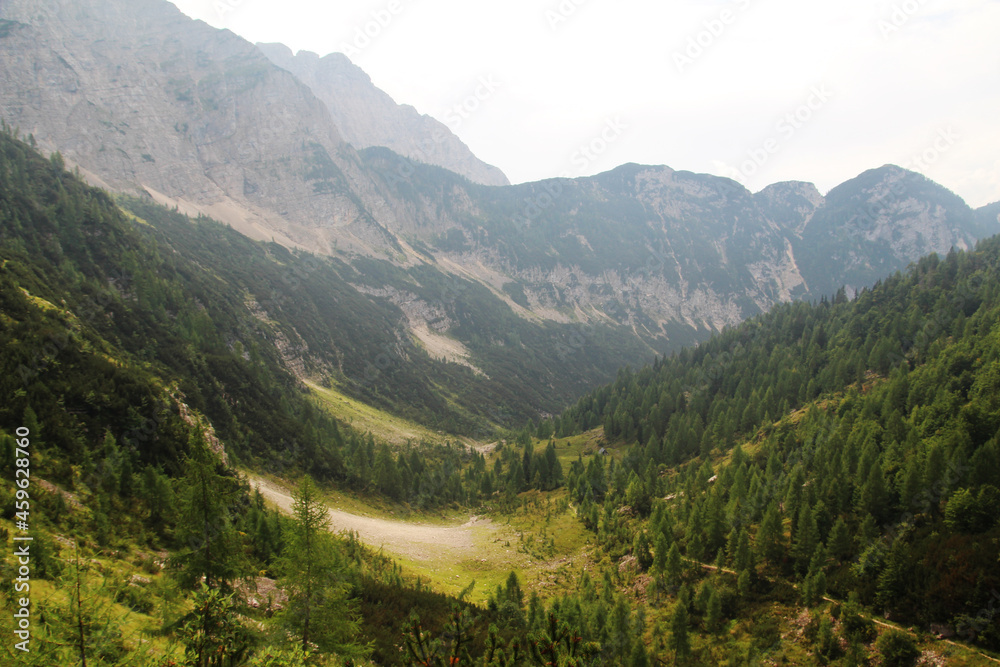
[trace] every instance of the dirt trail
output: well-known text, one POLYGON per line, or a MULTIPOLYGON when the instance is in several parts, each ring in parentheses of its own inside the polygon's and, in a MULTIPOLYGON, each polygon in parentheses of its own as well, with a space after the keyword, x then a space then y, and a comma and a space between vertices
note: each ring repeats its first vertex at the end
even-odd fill
MULTIPOLYGON (((463 524, 442 525, 408 522, 366 517, 331 508, 329 512, 330 527, 333 532, 355 531, 361 541, 375 548, 382 548, 389 553, 421 561, 439 560, 444 558, 454 563, 474 557, 476 549, 474 541, 473 528, 480 527, 489 530, 493 528, 491 520, 473 516, 463 524)), ((250 485, 259 487, 262 495, 286 513, 291 513, 293 500, 288 490, 261 478, 249 476, 250 485)))

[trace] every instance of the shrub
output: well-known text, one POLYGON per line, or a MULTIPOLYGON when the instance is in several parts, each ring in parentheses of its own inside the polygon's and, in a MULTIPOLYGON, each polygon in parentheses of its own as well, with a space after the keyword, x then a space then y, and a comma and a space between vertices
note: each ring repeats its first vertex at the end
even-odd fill
POLYGON ((921 653, 912 637, 906 633, 898 630, 888 630, 879 637, 876 646, 882 656, 883 664, 887 667, 909 667, 915 664, 921 653))

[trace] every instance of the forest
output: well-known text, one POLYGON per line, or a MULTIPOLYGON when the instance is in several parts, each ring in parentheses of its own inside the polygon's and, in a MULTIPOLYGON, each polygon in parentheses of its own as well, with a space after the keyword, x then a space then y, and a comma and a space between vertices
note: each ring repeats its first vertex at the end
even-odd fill
MULTIPOLYGON (((328 381, 365 372, 363 360, 397 342, 398 311, 351 288, 353 267, 245 239, 211 220, 194 220, 136 199, 116 200, 66 171, 59 154, 46 158, 7 131, 0 135, 0 438, 3 475, 30 460, 30 491, 6 481, 0 488, 0 537, 4 537, 0 625, 5 638, 14 637, 17 520, 32 525, 33 650, 22 655, 6 640, 0 654, 21 664, 258 667, 317 665, 542 665, 765 664, 910 665, 948 650, 947 664, 988 664, 1000 649, 1000 241, 988 238, 971 251, 930 256, 850 298, 845 289, 816 303, 790 302, 640 369, 622 368, 614 382, 591 391, 558 415, 508 430, 490 420, 489 389, 472 381, 464 399, 420 389, 424 376, 437 385, 469 369, 436 364, 415 349, 356 395, 427 421, 445 415, 457 429, 496 439, 497 447, 478 451, 455 440, 397 446, 330 416, 295 374, 328 381), (569 516, 589 544, 585 563, 558 589, 533 587, 515 570, 472 602, 474 586, 447 596, 355 536, 330 532, 324 494, 334 490, 369 499, 401 513, 473 511, 504 521, 569 516), (283 515, 247 482, 246 469, 293 480, 292 512, 283 515), (334 329, 326 318, 352 313, 334 329)), ((550 334, 524 330, 522 340, 543 347, 550 334)), ((387 264, 383 286, 409 280, 387 264)), ((498 352, 491 373, 514 361, 498 352)), ((465 302, 489 310, 489 296, 465 302)), ((560 352, 540 352, 542 365, 560 352)))

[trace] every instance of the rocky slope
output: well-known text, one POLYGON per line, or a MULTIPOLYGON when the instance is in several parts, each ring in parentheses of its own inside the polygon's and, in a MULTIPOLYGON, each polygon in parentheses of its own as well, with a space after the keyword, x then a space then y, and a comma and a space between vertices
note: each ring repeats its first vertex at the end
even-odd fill
POLYGON ((660 352, 690 343, 783 300, 832 294, 840 285, 865 286, 927 253, 968 246, 993 229, 954 194, 918 175, 891 166, 872 170, 822 196, 810 183, 778 183, 754 195, 732 180, 653 166, 627 165, 598 176, 489 188, 441 167, 400 140, 408 158, 381 146, 355 150, 338 128, 360 144, 374 140, 359 110, 381 108, 385 126, 419 144, 434 127, 420 127, 343 58, 292 57, 283 47, 264 47, 283 67, 276 66, 256 47, 231 33, 188 19, 165 0, 5 0, 0 11, 0 118, 34 137, 44 150, 59 150, 94 182, 121 191, 143 193, 186 212, 211 214, 251 236, 349 259, 360 275, 353 281, 407 303, 407 319, 416 339, 440 336, 462 343, 447 354, 478 369, 482 363, 464 351, 496 342, 494 313, 476 304, 467 285, 478 283, 529 322, 579 323, 581 330, 566 354, 598 344, 587 326, 602 324, 632 332, 660 352), (337 90, 359 98, 343 104, 332 98, 337 90))
POLYGON ((332 53, 322 58, 315 53, 304 51, 294 54, 286 45, 257 43, 257 47, 276 65, 292 73, 310 88, 326 106, 345 140, 357 148, 384 146, 399 154, 424 163, 441 166, 480 184, 500 186, 510 184, 501 170, 478 159, 463 142, 442 123, 427 115, 421 115, 412 106, 396 104, 390 96, 375 86, 368 75, 341 53, 332 53))
MULTIPOLYGON (((43 150, 59 150, 97 184, 121 191, 141 192, 191 213, 204 213, 231 224, 249 235, 328 252, 336 242, 380 252, 395 245, 391 235, 374 220, 358 193, 371 188, 353 150, 342 139, 324 105, 294 76, 270 63, 254 46, 233 34, 190 19, 163 0, 110 1, 100 0, 7 0, 0 8, 3 23, 0 47, 0 116, 9 124, 34 137, 43 150)), ((368 195, 368 202, 378 205, 378 196, 368 195)))
POLYGON ((905 267, 907 263, 932 252, 946 254, 952 247, 963 250, 973 247, 977 239, 1000 231, 982 224, 972 209, 957 195, 919 174, 891 165, 870 170, 830 191, 823 205, 812 214, 800 235, 793 243, 804 277, 815 294, 830 294, 842 285, 864 286, 905 267))

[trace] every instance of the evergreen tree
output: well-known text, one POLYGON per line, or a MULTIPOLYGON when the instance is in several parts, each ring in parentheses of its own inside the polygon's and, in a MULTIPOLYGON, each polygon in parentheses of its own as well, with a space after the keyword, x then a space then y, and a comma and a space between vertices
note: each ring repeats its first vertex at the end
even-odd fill
POLYGON ((683 568, 681 556, 676 542, 671 545, 666 560, 665 577, 667 585, 673 590, 679 585, 683 568))
POLYGON ((723 619, 722 614, 722 607, 721 598, 717 590, 713 590, 708 600, 705 621, 707 631, 714 633, 719 631, 723 619))
POLYGON ((186 545, 174 557, 173 562, 179 569, 182 583, 189 588, 202 579, 209 588, 221 587, 224 591, 230 590, 235 579, 243 575, 246 569, 239 536, 232 523, 232 508, 242 493, 241 484, 237 477, 225 469, 200 435, 192 436, 184 467, 185 473, 180 483, 181 520, 179 526, 179 535, 186 545))
POLYGON ((653 563, 653 557, 650 551, 648 538, 644 530, 641 529, 636 531, 635 537, 633 541, 633 556, 636 558, 638 565, 642 571, 647 571, 653 563))
POLYGON ((682 660, 686 659, 691 653, 691 649, 688 624, 689 620, 686 604, 679 600, 672 615, 670 626, 671 634, 669 647, 673 650, 677 659, 682 660))
POLYGON ((298 634, 303 651, 307 651, 311 642, 329 649, 348 647, 357 631, 358 623, 353 609, 348 600, 350 586, 346 578, 346 567, 328 531, 328 510, 315 484, 309 476, 304 476, 293 494, 293 520, 278 568, 283 575, 282 581, 289 594, 289 603, 283 618, 298 634))
POLYGON ((784 540, 780 516, 776 503, 771 503, 766 512, 758 530, 757 539, 757 547, 759 556, 773 565, 780 562, 784 554, 784 540))
POLYGON ((851 539, 847 524, 843 517, 839 517, 832 527, 828 540, 829 554, 839 562, 843 562, 851 557, 852 551, 852 546, 851 539))

